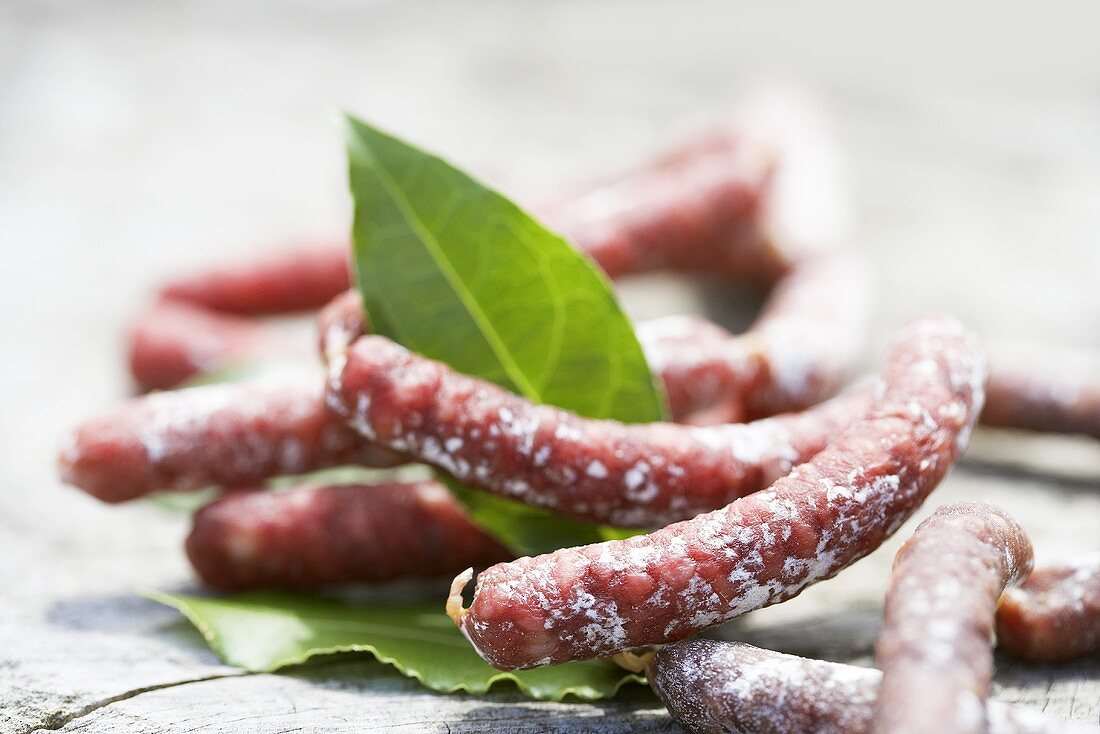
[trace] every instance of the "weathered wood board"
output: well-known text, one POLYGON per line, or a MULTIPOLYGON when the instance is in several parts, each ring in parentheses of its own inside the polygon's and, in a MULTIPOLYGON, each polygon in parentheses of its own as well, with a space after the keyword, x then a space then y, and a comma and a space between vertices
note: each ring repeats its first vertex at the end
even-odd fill
MULTIPOLYGON (((179 547, 187 522, 148 504, 108 508, 57 483, 52 460, 66 427, 126 394, 121 331, 158 276, 286 238, 344 231, 347 220, 339 142, 327 112, 341 106, 360 112, 530 196, 628 163, 689 119, 717 115, 726 104, 732 80, 767 65, 817 78, 834 97, 861 209, 862 241, 880 276, 874 348, 906 314, 930 308, 952 310, 990 338, 1030 338, 1099 349, 1100 167, 1100 71, 1074 54, 1091 22, 1068 23, 1038 60, 1015 61, 1013 38, 1033 41, 1045 20, 1014 21, 989 60, 966 57, 971 37, 928 58, 925 46, 900 39, 895 59, 859 30, 823 17, 796 29, 770 9, 758 8, 751 33, 733 5, 601 3, 306 3, 188 2, 146 5, 108 0, 28 2, 0 3, 0 302, 5 310, 0 438, 0 731, 171 732, 311 731, 632 732, 679 730, 643 688, 608 704, 536 704, 507 691, 487 696, 435 696, 368 659, 340 659, 274 675, 247 675, 221 664, 176 613, 135 596, 140 587, 174 588, 193 582, 179 547), (670 32, 686 16, 699 20, 693 32, 670 32), (994 85, 989 74, 1037 74, 994 85)), ((1100 547, 1100 446, 1091 441, 981 435, 972 455, 935 495, 930 505, 964 499, 996 501, 1018 516, 1034 539, 1041 563, 1100 547)), ((867 663, 888 569, 900 538, 836 579, 724 629, 722 634, 797 653, 867 663)), ((996 695, 1081 721, 1100 722, 1100 662, 1034 669, 1000 659, 996 695)), ((628 307, 639 316, 701 307, 698 292, 678 282, 650 278, 627 288, 628 307)), ((874 14, 876 4, 864 1, 849 10, 874 14)))

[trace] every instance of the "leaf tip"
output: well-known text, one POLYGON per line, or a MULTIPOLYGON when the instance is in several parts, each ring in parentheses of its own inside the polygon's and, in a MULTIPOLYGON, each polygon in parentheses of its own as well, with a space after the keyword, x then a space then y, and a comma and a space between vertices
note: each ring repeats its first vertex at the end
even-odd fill
POLYGON ((334 113, 335 120, 343 132, 345 138, 352 139, 358 136, 358 132, 362 128, 363 124, 362 120, 346 110, 339 110, 334 113))

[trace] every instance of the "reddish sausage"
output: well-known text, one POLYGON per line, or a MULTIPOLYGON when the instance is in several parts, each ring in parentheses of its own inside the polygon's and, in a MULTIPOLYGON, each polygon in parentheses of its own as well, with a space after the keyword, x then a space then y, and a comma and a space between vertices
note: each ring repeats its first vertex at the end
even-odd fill
POLYGON ((1032 547, 1022 528, 1007 513, 985 503, 964 503, 942 507, 921 523, 897 554, 886 599, 884 628, 876 644, 876 659, 883 676, 873 729, 878 733, 979 734, 988 728, 985 705, 993 674, 993 623, 998 599, 1006 587, 1018 583, 1030 572, 1033 561, 1032 547))
POLYGON ((986 374, 984 355, 973 336, 951 317, 928 317, 911 322, 899 336, 885 364, 880 394, 866 416, 846 430, 832 445, 764 491, 739 499, 724 508, 643 536, 560 551, 494 566, 479 576, 471 608, 462 609, 461 590, 473 574, 458 576, 447 606, 452 617, 486 661, 505 670, 611 655, 635 647, 674 641, 752 610, 791 598, 811 584, 830 577, 874 549, 903 523, 948 471, 965 448, 981 405, 986 374))
POLYGON ((440 483, 426 482, 296 488, 288 491, 233 492, 201 509, 195 516, 185 548, 195 569, 206 584, 224 591, 260 588, 311 588, 324 585, 384 581, 403 576, 431 577, 452 574, 468 566, 480 567, 513 557, 504 548, 471 523, 460 505, 440 483))
POLYGON ((392 466, 405 460, 363 441, 324 407, 321 388, 307 380, 281 380, 265 379, 252 382, 199 387, 138 397, 76 428, 60 456, 62 479, 107 502, 122 502, 159 490, 191 490, 211 485, 251 486, 272 476, 301 473, 324 467, 350 463, 372 466, 392 466))
POLYGON ((1078 658, 1100 655, 1100 551, 1063 566, 1036 570, 1019 588, 1008 590, 1002 598, 997 615, 997 632, 1000 646, 1016 657, 1033 662, 1063 662, 1078 658))
POLYGON ((525 503, 545 507, 577 519, 630 527, 657 527, 727 505, 732 500, 760 490, 824 448, 827 443, 867 410, 869 390, 854 391, 801 413, 777 416, 752 423, 702 427, 660 423, 628 426, 615 421, 586 419, 553 406, 537 405, 488 382, 460 374, 443 364, 423 358, 382 337, 364 336, 332 364, 327 400, 364 439, 444 470, 464 483, 525 503))

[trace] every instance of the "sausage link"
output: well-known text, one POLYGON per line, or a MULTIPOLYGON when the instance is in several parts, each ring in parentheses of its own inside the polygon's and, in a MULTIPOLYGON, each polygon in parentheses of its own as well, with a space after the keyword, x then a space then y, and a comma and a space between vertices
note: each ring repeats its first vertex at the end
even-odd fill
POLYGON ((541 217, 590 256, 611 278, 661 270, 714 273, 769 282, 781 275, 790 265, 765 232, 764 212, 774 165, 773 152, 744 131, 718 131, 618 179, 540 209, 541 217))
POLYGON ((700 427, 663 423, 627 425, 614 421, 586 419, 552 406, 538 405, 493 384, 455 372, 444 364, 428 360, 382 337, 365 336, 332 365, 327 396, 330 407, 367 440, 436 467, 474 487, 586 521, 602 522, 624 527, 658 527, 727 505, 731 501, 763 488, 815 454, 868 408, 869 389, 841 396, 802 413, 778 416, 748 424, 700 427))
POLYGON ((447 611, 483 657, 500 669, 524 668, 609 655, 635 647, 675 641, 739 615, 793 597, 809 585, 832 576, 877 547, 902 524, 946 474, 966 446, 982 402, 986 372, 984 356, 973 336, 951 317, 928 317, 911 322, 900 334, 887 359, 878 398, 865 417, 848 428, 833 444, 766 490, 732 502, 729 506, 647 535, 571 549, 497 565, 480 574, 470 609, 462 609, 461 590, 473 573, 456 577, 447 611))
POLYGON ((885 624, 876 646, 876 660, 884 674, 876 710, 874 731, 880 734, 978 734, 988 729, 985 708, 993 673, 993 624, 998 600, 1005 588, 1021 581, 1032 569, 1033 553, 1030 541, 1018 523, 998 508, 983 503, 963 503, 942 507, 921 523, 896 556, 885 606, 885 624))
POLYGON ((193 377, 234 363, 245 362, 278 348, 262 327, 254 321, 213 311, 201 306, 179 302, 161 300, 142 313, 131 329, 128 340, 130 373, 142 391, 172 388, 193 377))
POLYGON ((190 490, 212 485, 250 486, 276 475, 295 474, 344 463, 386 467, 404 462, 403 458, 363 441, 325 408, 321 388, 306 381, 265 379, 246 383, 205 386, 148 395, 133 400, 76 428, 59 457, 62 479, 107 502, 122 502, 159 490, 190 490))
POLYGON ((1058 663, 1080 658, 1100 656, 1100 552, 1095 552, 1064 566, 1036 570, 1020 587, 1008 590, 1002 598, 997 614, 997 633, 1000 646, 1014 656, 1027 661, 1041 663, 1058 663))
POLYGON ((663 381, 673 416, 678 419, 722 404, 741 421, 807 408, 836 393, 850 373, 860 354, 867 313, 867 277, 862 262, 851 255, 840 253, 803 260, 776 285, 758 320, 743 334, 731 335, 715 328, 701 328, 683 317, 667 317, 639 324, 636 331, 651 365, 663 381))
POLYGON ((349 247, 345 242, 338 245, 312 245, 270 253, 253 260, 228 264, 169 282, 161 291, 163 298, 199 305, 218 312, 245 315, 265 315, 291 313, 319 309, 350 286, 349 247))
POLYGON ((235 491, 197 511, 185 549, 195 570, 206 584, 223 591, 259 588, 303 589, 333 584, 380 582, 404 576, 436 577, 455 573, 468 566, 482 567, 514 556, 473 524, 455 498, 438 482, 425 482, 295 488, 287 491, 235 491))
POLYGON ((1000 355, 992 362, 987 405, 980 419, 983 425, 1060 433, 1081 434, 1100 439, 1100 380, 1097 376, 1100 360, 1092 359, 1090 365, 1084 362, 1067 364, 1065 360, 1030 358, 1024 362, 1015 356, 1000 355))
MULTIPOLYGON (((657 651, 648 670, 649 682, 677 722, 690 734, 870 734, 882 674, 877 670, 783 654, 737 642, 694 640, 674 644, 657 651)), ((1036 710, 990 701, 986 706, 990 734, 1052 734, 1096 732, 1096 728, 1049 717, 1036 710)))

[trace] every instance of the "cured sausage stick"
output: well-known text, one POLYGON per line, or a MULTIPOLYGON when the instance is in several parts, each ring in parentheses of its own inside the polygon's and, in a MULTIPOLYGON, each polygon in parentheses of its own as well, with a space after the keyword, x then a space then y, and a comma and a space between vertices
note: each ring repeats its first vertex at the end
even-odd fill
POLYGON ((217 312, 250 316, 293 313, 318 309, 351 286, 348 245, 342 242, 326 245, 311 244, 268 253, 247 261, 234 262, 173 280, 161 289, 160 294, 163 299, 197 305, 217 312))
POLYGON ((365 442, 325 408, 321 387, 308 380, 263 379, 250 382, 196 387, 138 397, 76 428, 59 457, 62 478, 101 500, 114 503, 130 500, 158 490, 192 490, 212 485, 253 486, 273 476, 300 473, 342 464, 384 467, 404 463, 404 458, 365 442))
POLYGON ((765 145, 753 131, 729 127, 693 140, 640 168, 547 205, 535 206, 540 218, 583 251, 611 278, 653 271, 704 272, 767 283, 776 279, 790 266, 787 257, 767 234, 765 217, 778 152, 765 145))
POLYGON ((546 508, 577 519, 630 527, 658 527, 728 505, 732 500, 762 489, 819 451, 868 408, 869 390, 862 390, 833 399, 801 413, 777 416, 747 424, 700 427, 663 423, 627 425, 615 421, 586 419, 553 406, 537 405, 491 383, 455 372, 449 366, 417 355, 382 337, 364 336, 331 365, 327 398, 329 406, 366 440, 442 469, 464 483, 511 499, 546 508))
POLYGON ((992 362, 987 405, 980 419, 984 425, 1060 433, 1081 434, 1100 439, 1100 359, 1076 360, 1071 365, 1068 360, 1031 356, 1025 361, 1014 355, 1000 355, 992 362))
POLYGON ((1020 525, 1003 511, 987 504, 965 503, 942 507, 921 523, 896 556, 885 604, 885 624, 876 644, 876 660, 883 674, 873 729, 878 734, 979 734, 988 728, 985 705, 993 674, 993 625, 998 600, 1005 588, 1019 582, 1032 570, 1033 547, 1020 525))
POLYGON ((198 305, 172 301, 159 301, 140 315, 129 334, 129 363, 131 374, 142 390, 166 389, 175 387, 198 374, 207 373, 233 364, 251 360, 273 351, 285 351, 284 346, 272 338, 258 323, 246 318, 219 313, 198 305))
MULTIPOLYGON (((649 682, 675 719, 689 734, 871 734, 874 710, 882 676, 877 670, 795 656, 757 648, 743 643, 693 640, 669 645, 656 653, 648 669, 649 682)), ((1036 710, 990 701, 984 706, 991 734, 1071 734, 1100 731, 1096 728, 1050 717, 1036 710)))
POLYGON ((455 498, 437 481, 295 488, 287 491, 237 491, 207 505, 197 512, 185 546, 191 563, 206 584, 223 591, 261 588, 302 589, 334 584, 378 582, 405 576, 435 577, 452 574, 468 566, 482 567, 514 556, 473 524, 455 498))
POLYGON ((860 259, 841 251, 801 260, 776 285, 757 320, 743 333, 734 335, 712 325, 699 326, 699 317, 667 317, 637 324, 637 334, 653 370, 663 381, 673 417, 677 420, 721 406, 730 419, 744 421, 809 407, 836 393, 849 376, 861 353, 868 305, 867 290, 868 276, 860 259))
POLYGON ((1036 663, 1058 663, 1091 656, 1100 656, 1100 552, 1095 552, 1063 566, 1039 569, 1033 572, 1021 586, 1007 591, 1002 598, 997 614, 997 632, 999 645, 1015 657, 1036 663))
POLYGON ((501 669, 525 668, 610 655, 635 647, 676 641, 750 611, 791 598, 810 585, 830 577, 877 547, 905 521, 949 470, 965 448, 982 403, 986 371, 984 355, 973 336, 952 317, 926 317, 910 322, 898 335, 884 367, 879 393, 870 411, 809 462, 798 467, 767 490, 737 500, 724 508, 643 536, 574 548, 494 566, 479 575, 471 607, 463 609, 461 591, 473 576, 470 571, 456 578, 446 610, 486 661, 501 669))

